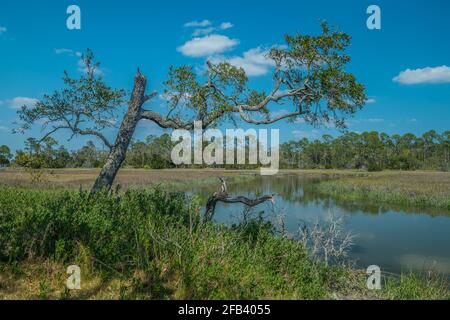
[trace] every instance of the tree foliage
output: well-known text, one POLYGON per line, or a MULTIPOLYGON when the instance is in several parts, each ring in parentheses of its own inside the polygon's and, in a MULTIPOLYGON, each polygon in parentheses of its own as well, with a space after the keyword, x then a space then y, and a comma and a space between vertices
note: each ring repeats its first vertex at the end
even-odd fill
POLYGON ((23 107, 18 113, 22 123, 21 131, 29 129, 33 124, 42 123, 45 132, 44 139, 61 130, 67 130, 72 133, 72 137, 79 135, 91 135, 100 139, 110 152, 94 185, 92 191, 110 187, 124 161, 136 127, 140 120, 150 120, 162 128, 175 129, 194 129, 194 121, 201 121, 204 129, 218 125, 222 120, 241 121, 256 125, 270 124, 285 119, 293 121, 303 117, 307 123, 318 124, 331 121, 338 127, 345 127, 345 118, 364 106, 367 98, 364 92, 364 86, 357 82, 354 75, 345 71, 350 58, 345 52, 350 43, 350 36, 341 31, 332 31, 324 21, 321 34, 316 36, 298 34, 285 37, 286 45, 272 48, 266 58, 273 64, 272 89, 268 92, 252 89, 244 69, 234 66, 227 62, 214 63, 208 60, 204 75, 198 75, 191 66, 170 67, 163 94, 167 101, 167 109, 163 114, 146 108, 145 103, 157 96, 157 92, 146 95, 147 78, 138 70, 127 110, 119 108, 124 104, 124 91, 111 88, 103 80, 98 70, 99 64, 94 58, 92 51, 88 49, 82 60, 86 70, 79 79, 71 78, 67 72, 63 75, 64 88, 46 96, 32 108, 23 107), (120 110, 125 111, 115 141, 109 141, 104 133, 105 129, 114 126, 119 117, 120 110), (280 111, 280 105, 285 106, 280 111), (290 110, 284 111, 287 106, 290 110))
POLYGON ((10 161, 12 157, 11 151, 9 147, 5 145, 1 145, 0 148, 0 167, 6 166, 10 164, 10 161))
POLYGON ((33 108, 23 106, 19 112, 19 117, 22 122, 22 130, 29 129, 35 122, 42 121, 43 130, 47 132, 42 140, 61 130, 68 130, 72 133, 72 137, 80 135, 88 135, 95 136, 101 140, 107 147, 112 147, 113 144, 103 135, 103 130, 114 126, 117 120, 120 107, 124 101, 124 91, 112 89, 103 81, 101 74, 97 73, 100 63, 95 61, 93 52, 88 49, 86 53, 82 58, 84 66, 84 72, 79 79, 71 78, 67 71, 64 72, 63 81, 66 88, 49 95, 44 95, 43 99, 37 102, 33 108))
MULTIPOLYGON (((363 85, 357 82, 354 75, 344 70, 351 59, 345 52, 350 43, 350 36, 343 32, 331 31, 327 24, 322 22, 322 35, 314 36, 298 34, 285 37, 286 45, 272 48, 267 55, 274 65, 272 90, 268 93, 251 89, 245 70, 225 62, 216 63, 208 62, 204 75, 198 75, 191 66, 170 67, 163 94, 167 101, 167 113, 161 114, 142 108, 142 119, 149 119, 164 128, 193 128, 193 121, 203 121, 205 128, 216 124, 222 119, 237 117, 251 124, 269 124, 288 118, 294 120, 303 116, 308 123, 319 123, 333 121, 340 127, 345 126, 344 117, 355 112, 365 104, 366 98, 363 85), (288 105, 293 109, 289 112, 281 115, 274 113, 281 103, 288 105)), ((66 129, 71 131, 73 135, 95 135, 108 147, 115 146, 101 133, 105 128, 113 126, 117 119, 120 108, 124 103, 124 91, 113 89, 104 82, 102 76, 97 72, 99 65, 94 58, 92 51, 88 49, 82 59, 86 72, 78 79, 71 78, 66 71, 63 78, 65 88, 46 96, 32 108, 23 107, 18 114, 23 122, 22 129, 29 129, 31 125, 42 120, 48 136, 59 130, 66 129)), ((146 95, 143 103, 157 94, 146 95)))
POLYGON ((329 136, 324 136, 320 139, 309 140, 305 138, 297 141, 291 141, 282 145, 281 152, 281 165, 286 168, 332 168, 365 169, 376 171, 384 169, 395 169, 404 170, 427 169, 450 170, 450 131, 446 131, 441 134, 431 130, 418 137, 410 133, 402 135, 395 134, 391 136, 385 133, 371 132, 364 132, 360 134, 350 132, 334 139, 329 136))
MULTIPOLYGON (((164 94, 168 97, 166 121, 176 125, 175 127, 191 128, 194 120, 202 120, 205 127, 216 124, 220 119, 237 116, 243 121, 254 124, 270 124, 287 118, 293 121, 302 116, 308 123, 334 122, 338 127, 345 127, 345 117, 355 112, 364 106, 367 98, 364 92, 364 86, 357 82, 354 75, 345 71, 346 66, 350 61, 350 57, 344 53, 350 42, 350 36, 342 32, 331 31, 325 21, 322 25, 322 34, 318 36, 301 35, 286 36, 286 45, 272 48, 266 56, 274 65, 272 90, 268 93, 252 89, 244 70, 226 62, 216 63, 208 62, 205 74, 200 78, 189 65, 170 69, 169 78, 165 83, 166 87, 164 94), (291 110, 283 114, 275 112, 280 104, 290 105, 291 110), (182 112, 186 109, 194 110, 188 114, 182 112)), ((170 127, 161 123, 163 127, 170 127)))
MULTIPOLYGON (((440 134, 435 131, 431 130, 418 137, 410 133, 389 135, 382 132, 364 132, 360 134, 349 132, 334 138, 328 134, 316 139, 308 139, 292 140, 281 145, 280 164, 282 168, 298 168, 303 169, 314 168, 365 169, 373 171, 385 169, 408 170, 425 169, 450 170, 450 131, 446 131, 440 134)), ((70 152, 53 140, 39 144, 35 138, 27 139, 24 150, 18 150, 12 162, 17 166, 39 168, 94 168, 103 166, 107 157, 107 152, 101 150, 91 141, 78 150, 70 152)), ((164 134, 160 136, 149 136, 142 141, 135 141, 130 145, 125 162, 126 167, 155 169, 174 168, 170 156, 173 145, 169 134, 164 134)), ((214 165, 218 168, 241 169, 257 169, 256 165, 242 164, 226 165, 214 165)), ((181 165, 176 168, 202 168, 204 165, 181 165)), ((7 146, 1 146, 0 150, 6 150, 7 146)))

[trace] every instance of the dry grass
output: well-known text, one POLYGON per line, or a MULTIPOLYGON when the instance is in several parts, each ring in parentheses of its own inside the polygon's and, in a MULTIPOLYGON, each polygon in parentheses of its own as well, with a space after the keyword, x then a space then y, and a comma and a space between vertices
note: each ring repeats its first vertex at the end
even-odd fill
MULTIPOLYGON (((280 170, 279 175, 289 175, 293 174, 308 177, 320 177, 338 179, 347 185, 370 188, 375 190, 382 189, 388 192, 392 191, 402 193, 406 195, 415 195, 419 193, 425 195, 437 195, 450 197, 450 172, 418 171, 393 171, 371 172, 359 170, 329 170, 319 169, 317 170, 280 170)), ((163 183, 178 183, 191 182, 195 184, 213 180, 218 177, 224 177, 252 176, 259 175, 259 170, 233 170, 211 169, 166 169, 156 170, 134 169, 121 169, 115 182, 125 188, 136 186, 148 186, 163 183)), ((31 171, 20 169, 2 169, 0 173, 0 184, 11 186, 34 187, 43 188, 66 187, 77 188, 81 186, 85 189, 92 184, 99 173, 99 169, 59 169, 31 171)))
POLYGON ((66 266, 61 263, 49 260, 43 260, 41 261, 28 261, 20 264, 20 266, 15 268, 12 267, 0 273, 0 300, 38 300, 42 299, 49 300, 71 299, 78 300, 106 300, 129 299, 151 299, 152 295, 141 292, 137 293, 133 288, 137 280, 145 284, 145 273, 136 271, 133 277, 121 277, 107 278, 98 273, 82 273, 81 277, 82 285, 81 290, 68 290, 66 286, 66 282, 69 275, 66 272, 66 266))
MULTIPOLYGON (((0 170, 0 184, 11 186, 46 188, 56 188, 61 187, 80 188, 78 187, 88 188, 92 185, 99 172, 99 169, 58 169, 48 170, 30 171, 19 169, 7 169, 5 170, 0 170)), ((200 183, 206 181, 211 181, 218 177, 241 176, 239 175, 252 176, 259 171, 222 170, 208 169, 172 169, 156 170, 134 169, 121 169, 115 182, 123 188, 128 188, 134 186, 143 187, 161 183, 178 183, 190 181, 194 183, 200 183)))

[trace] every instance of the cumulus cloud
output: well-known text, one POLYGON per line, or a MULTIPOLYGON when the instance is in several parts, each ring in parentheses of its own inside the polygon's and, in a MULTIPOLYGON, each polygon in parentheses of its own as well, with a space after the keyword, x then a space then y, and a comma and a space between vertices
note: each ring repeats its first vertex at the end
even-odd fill
POLYGON ((190 27, 195 27, 197 28, 193 31, 192 36, 195 37, 204 36, 212 33, 217 31, 230 29, 234 26, 232 23, 228 22, 224 22, 222 23, 218 26, 213 26, 211 22, 209 20, 205 20, 200 22, 196 21, 190 22, 186 24, 184 25, 190 27))
POLYGON ((229 37, 222 35, 214 34, 203 37, 197 37, 190 40, 181 46, 177 48, 177 51, 181 52, 183 55, 191 57, 202 57, 211 56, 215 54, 219 54, 231 50, 240 42, 236 39, 230 39, 229 37))
POLYGON ((376 103, 376 99, 372 98, 368 98, 366 101, 366 104, 375 104, 376 103))
POLYGON ((7 28, 5 27, 0 26, 0 34, 1 34, 7 31, 7 28))
MULTIPOLYGON (((206 20, 196 21, 191 21, 184 24, 184 27, 190 28, 188 27, 197 28, 204 28, 212 26, 212 22, 210 20, 204 19, 206 20)), ((222 30, 226 30, 232 28, 234 25, 230 22, 222 22, 218 27, 218 29, 222 30)), ((210 27, 214 30, 217 28, 215 28, 210 27)))
POLYGON ((220 24, 219 28, 222 30, 226 30, 232 28, 234 25, 232 23, 228 22, 224 22, 220 24))
POLYGON ((234 25, 230 22, 223 22, 219 25, 215 26, 207 19, 202 21, 191 21, 184 26, 193 27, 199 27, 193 31, 193 38, 177 48, 177 51, 188 57, 206 57, 212 62, 217 63, 226 61, 232 65, 243 68, 248 76, 259 76, 266 75, 275 64, 273 60, 266 57, 270 49, 259 47, 254 48, 245 52, 241 55, 227 56, 221 54, 233 50, 239 43, 239 39, 232 39, 226 36, 214 32, 217 31, 231 29, 234 25))
POLYGON ((25 105, 29 108, 30 108, 34 107, 39 100, 33 98, 25 97, 15 97, 15 98, 8 100, 4 101, 0 101, 0 105, 5 105, 9 107, 14 109, 18 109, 25 105))
POLYGON ((206 27, 211 25, 211 23, 210 21, 205 19, 206 20, 198 21, 191 21, 184 24, 184 27, 206 27))
POLYGON ((195 37, 204 36, 209 34, 215 31, 215 28, 211 27, 209 27, 207 28, 199 29, 195 29, 193 33, 191 34, 195 37))
POLYGON ((242 56, 238 56, 232 57, 225 60, 232 65, 243 68, 248 76, 261 76, 266 74, 269 72, 270 68, 274 66, 274 61, 268 58, 267 57, 268 50, 257 47, 244 52, 242 56))
POLYGON ((402 71, 397 76, 393 78, 393 81, 403 84, 407 85, 420 84, 431 84, 446 83, 450 83, 450 67, 445 65, 437 67, 431 67, 421 68, 413 70, 409 69, 402 71))

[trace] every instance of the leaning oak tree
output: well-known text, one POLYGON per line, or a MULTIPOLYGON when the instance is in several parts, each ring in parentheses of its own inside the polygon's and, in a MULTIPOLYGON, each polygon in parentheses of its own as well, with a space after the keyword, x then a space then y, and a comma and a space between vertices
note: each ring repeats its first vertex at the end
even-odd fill
POLYGON ((69 130, 73 136, 88 135, 97 137, 109 150, 109 155, 91 191, 95 192, 103 188, 110 188, 125 158, 126 153, 138 122, 142 120, 152 121, 162 128, 193 130, 195 121, 202 121, 204 129, 218 125, 220 121, 227 120, 234 122, 239 119, 254 125, 261 125, 274 123, 284 119, 294 121, 301 117, 308 123, 317 124, 333 121, 337 127, 345 127, 345 117, 354 113, 365 105, 366 98, 363 85, 357 82, 354 75, 346 72, 345 67, 351 58, 344 53, 350 42, 350 37, 346 33, 330 30, 324 21, 322 25, 322 34, 315 36, 297 34, 285 37, 286 45, 273 48, 267 53, 267 58, 273 62, 273 86, 271 91, 267 93, 250 89, 245 71, 226 62, 216 63, 207 62, 205 75, 197 75, 190 66, 170 69, 163 94, 167 101, 167 112, 164 114, 147 109, 144 105, 159 93, 146 94, 147 78, 138 71, 135 77, 133 90, 115 141, 109 141, 104 134, 104 130, 115 125, 125 101, 125 91, 113 89, 106 84, 97 70, 99 63, 95 62, 93 54, 89 49, 82 59, 86 72, 78 79, 72 79, 65 71, 64 78, 65 89, 46 96, 32 108, 22 107, 18 115, 23 122, 22 129, 28 129, 35 123, 41 123, 46 137, 60 130, 69 130), (291 111, 281 114, 282 110, 274 111, 281 105, 290 106, 291 111))

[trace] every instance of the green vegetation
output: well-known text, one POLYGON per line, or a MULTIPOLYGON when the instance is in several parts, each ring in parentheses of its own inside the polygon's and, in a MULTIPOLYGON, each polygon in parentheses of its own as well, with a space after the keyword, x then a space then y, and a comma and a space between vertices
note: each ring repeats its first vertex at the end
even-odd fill
POLYGON ((10 151, 9 147, 5 145, 1 145, 0 148, 0 167, 6 166, 10 164, 10 160, 12 157, 11 151, 10 151))
POLYGON ((402 173, 400 172, 385 172, 376 174, 352 175, 343 176, 338 179, 326 180, 320 182, 314 185, 314 189, 320 193, 332 196, 340 200, 351 201, 362 201, 378 203, 385 203, 397 205, 404 205, 419 208, 434 208, 450 210, 450 189, 449 187, 450 177, 447 173, 427 172, 402 173))
POLYGON ((122 193, 102 192, 89 197, 88 192, 71 190, 36 190, 24 188, 0 187, 0 298, 46 298, 65 299, 69 298, 178 299, 252 299, 269 298, 280 299, 365 298, 416 298, 439 299, 449 298, 449 292, 441 282, 432 282, 407 276, 401 282, 388 282, 385 290, 375 294, 364 289, 364 275, 346 267, 328 267, 312 259, 300 242, 276 235, 273 226, 259 218, 231 227, 202 223, 198 199, 189 197, 182 193, 170 193, 157 188, 132 190, 122 193), (65 266, 78 263, 82 269, 82 291, 65 291, 65 266))
POLYGON ((335 138, 325 134, 322 138, 311 141, 305 138, 299 141, 293 141, 283 144, 281 148, 281 166, 285 168, 364 169, 370 171, 380 171, 384 169, 405 170, 429 169, 445 171, 450 170, 450 131, 446 131, 441 134, 431 130, 418 137, 410 133, 402 135, 397 134, 390 136, 386 133, 372 132, 364 132, 360 134, 352 132, 347 133, 335 138))
MULTIPOLYGON (((380 171, 384 169, 401 170, 422 170, 427 169, 445 171, 450 170, 450 131, 446 131, 440 134, 432 130, 419 137, 409 133, 402 136, 375 132, 353 133, 347 133, 335 138, 325 134, 321 139, 312 140, 304 139, 297 141, 291 141, 281 145, 280 164, 281 168, 288 169, 362 169, 369 171, 380 171)), ((26 140, 24 151, 18 150, 11 164, 20 167, 45 168, 94 168, 103 166, 107 155, 106 151, 98 149, 93 142, 89 142, 79 150, 70 152, 50 137, 40 142, 32 138, 26 140)), ((143 141, 135 141, 130 144, 124 164, 128 167, 151 169, 184 168, 203 168, 203 165, 187 165, 175 166, 172 162, 170 156, 174 144, 171 140, 170 135, 166 133, 160 136, 149 136, 143 141)), ((1 146, 0 151, 0 166, 9 165, 12 157, 7 146, 1 146)), ((241 169, 256 169, 255 165, 245 164, 241 165, 215 165, 214 168, 241 169)))
POLYGON ((442 297, 440 298, 450 299, 448 284, 440 278, 434 274, 420 275, 411 273, 401 275, 399 279, 387 279, 384 283, 384 292, 386 299, 405 300, 421 300, 436 299, 436 297, 442 297))

